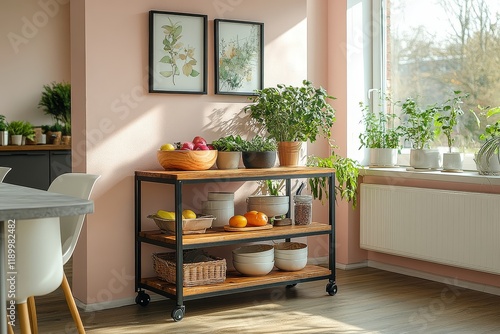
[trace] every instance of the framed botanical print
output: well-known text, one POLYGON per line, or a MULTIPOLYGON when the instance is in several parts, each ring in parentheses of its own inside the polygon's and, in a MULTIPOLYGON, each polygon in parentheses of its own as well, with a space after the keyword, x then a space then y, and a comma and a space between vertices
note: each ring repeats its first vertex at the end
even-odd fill
POLYGON ((207 24, 208 20, 206 15, 180 13, 157 11, 150 11, 149 18, 149 92, 156 93, 180 93, 207 94, 207 24))
POLYGON ((215 94, 222 94, 247 95, 255 95, 255 90, 262 89, 263 85, 263 23, 231 20, 214 19, 215 45, 215 94))

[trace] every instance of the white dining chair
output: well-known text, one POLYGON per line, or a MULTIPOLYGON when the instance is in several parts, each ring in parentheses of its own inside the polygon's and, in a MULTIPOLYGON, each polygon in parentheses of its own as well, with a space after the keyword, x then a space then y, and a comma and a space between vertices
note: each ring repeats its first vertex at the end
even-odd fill
POLYGON ((0 182, 4 182, 3 181, 5 177, 11 169, 10 167, 1 167, 0 165, 0 182))
MULTIPOLYGON (((83 173, 67 173, 61 175, 54 180, 49 187, 48 191, 67 195, 84 199, 89 199, 92 191, 96 182, 100 177, 100 175, 87 174, 83 173)), ((79 236, 83 226, 86 215, 60 217, 60 230, 62 253, 62 264, 66 264, 71 257, 78 241, 79 236)), ((72 316, 79 334, 85 333, 85 332, 69 283, 65 274, 63 273, 62 281, 61 285, 72 316)), ((34 298, 29 298, 28 302, 29 306, 31 323, 34 330, 33 334, 37 333, 36 307, 35 306, 34 298)))

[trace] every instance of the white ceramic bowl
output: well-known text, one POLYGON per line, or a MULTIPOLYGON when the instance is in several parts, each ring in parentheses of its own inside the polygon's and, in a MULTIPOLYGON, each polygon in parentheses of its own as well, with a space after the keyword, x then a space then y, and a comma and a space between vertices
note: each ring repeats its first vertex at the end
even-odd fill
POLYGON ((306 266, 307 262, 307 258, 300 259, 296 260, 277 258, 275 256, 275 264, 278 269, 285 271, 297 271, 302 269, 306 266))
POLYGON ((271 253, 266 254, 259 256, 248 256, 236 254, 233 253, 233 260, 238 262, 240 263, 244 263, 265 262, 270 262, 274 261, 275 254, 271 253))
POLYGON ((308 250, 307 244, 295 242, 282 242, 274 245, 275 251, 275 256, 278 256, 288 258, 303 258, 303 257, 307 258, 308 250))
POLYGON ((233 260, 233 265, 237 271, 244 275, 251 276, 263 276, 268 274, 273 269, 274 265, 274 261, 269 262, 241 263, 233 260))
POLYGON ((246 257, 260 257, 265 256, 271 254, 274 256, 274 249, 273 245, 263 244, 252 244, 254 245, 250 245, 242 246, 232 251, 233 255, 241 256, 246 257))
POLYGON ((299 253, 275 253, 274 257, 277 258, 293 260, 297 260, 306 259, 308 258, 307 253, 297 254, 299 253))
POLYGON ((253 211, 253 210, 265 213, 269 217, 284 215, 289 211, 289 196, 275 196, 260 195, 252 196, 247 198, 247 211, 253 211))

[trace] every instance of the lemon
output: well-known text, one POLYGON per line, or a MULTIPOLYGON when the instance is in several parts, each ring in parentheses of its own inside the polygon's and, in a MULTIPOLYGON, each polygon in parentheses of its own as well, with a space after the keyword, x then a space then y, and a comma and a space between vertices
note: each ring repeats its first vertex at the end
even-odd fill
POLYGON ((160 150, 165 151, 170 151, 175 150, 175 146, 173 144, 167 143, 165 144, 163 144, 160 148, 160 150))
POLYGON ((175 213, 173 212, 161 210, 158 210, 157 212, 157 216, 159 216, 161 218, 169 220, 175 220, 175 213))
POLYGON ((189 219, 193 219, 197 217, 195 212, 191 211, 193 210, 189 210, 185 209, 187 210, 183 210, 182 214, 184 218, 189 219))

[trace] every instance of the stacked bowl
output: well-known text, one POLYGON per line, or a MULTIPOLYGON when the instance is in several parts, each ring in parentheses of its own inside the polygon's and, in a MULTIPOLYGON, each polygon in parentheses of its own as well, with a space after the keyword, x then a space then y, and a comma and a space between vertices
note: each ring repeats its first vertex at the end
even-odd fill
POLYGON ((233 265, 237 271, 244 275, 251 276, 263 276, 268 274, 274 267, 274 248, 272 245, 262 244, 255 244, 251 245, 243 246, 232 251, 233 257, 233 265))
POLYGON ((275 245, 274 248, 275 264, 278 269, 285 271, 297 271, 302 269, 306 266, 307 262, 308 253, 308 249, 307 245, 303 243, 293 242, 283 242, 275 245))

